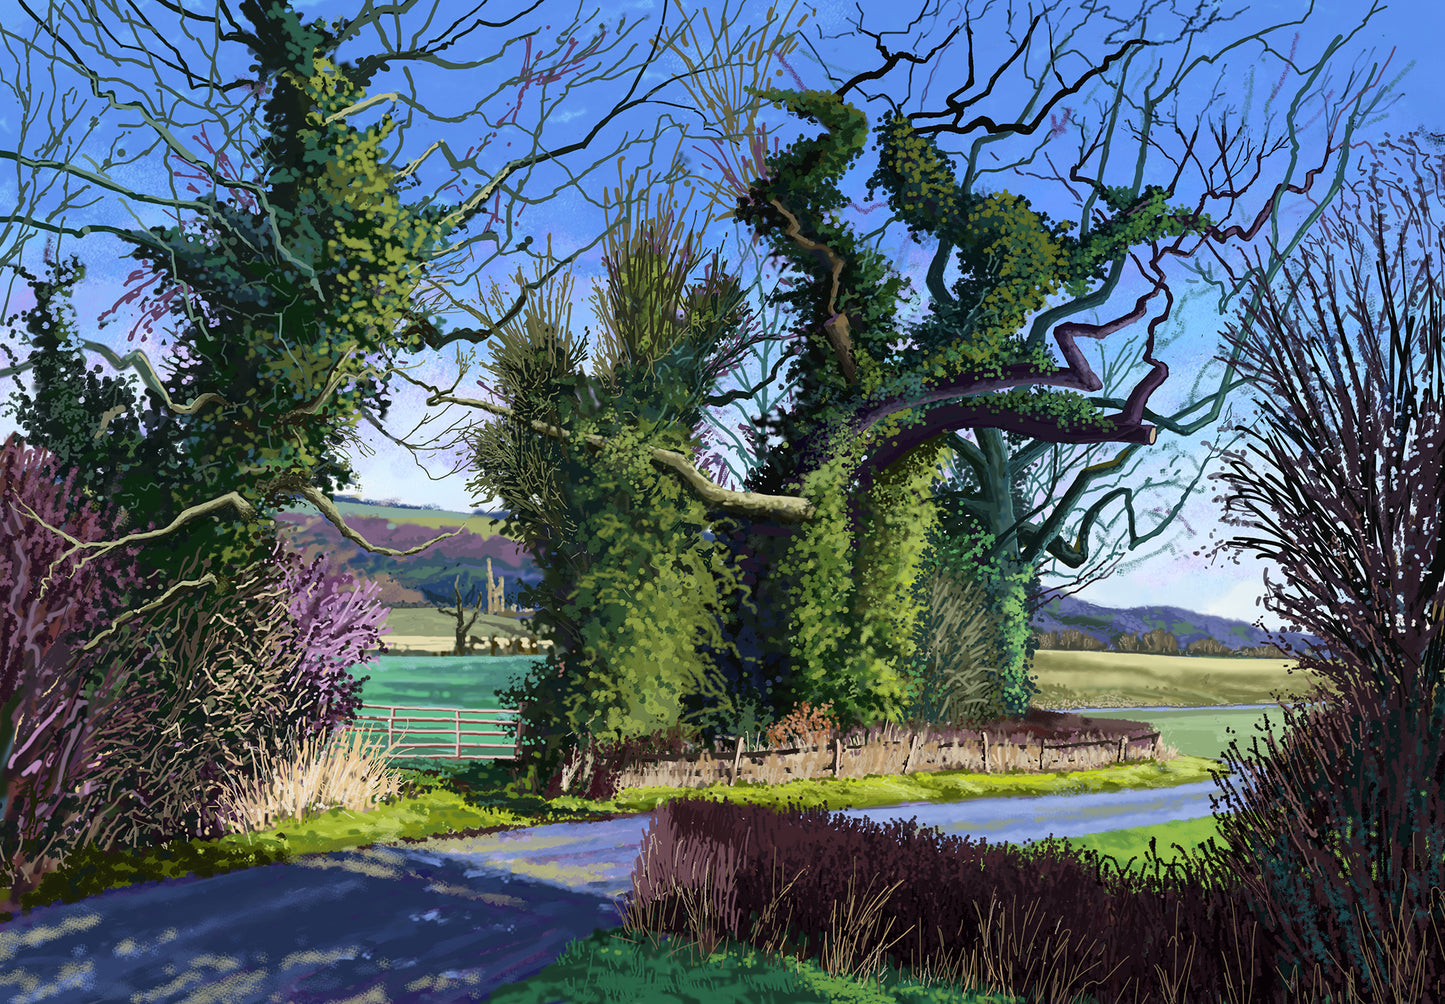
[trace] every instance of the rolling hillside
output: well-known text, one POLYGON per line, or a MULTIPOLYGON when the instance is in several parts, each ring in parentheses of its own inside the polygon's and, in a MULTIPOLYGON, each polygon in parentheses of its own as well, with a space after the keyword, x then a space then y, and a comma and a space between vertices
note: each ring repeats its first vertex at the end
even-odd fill
MULTIPOLYGON (((466 603, 485 593, 488 557, 494 574, 503 578, 507 605, 515 607, 521 586, 537 584, 542 577, 529 552, 499 532, 506 513, 479 510, 469 513, 368 502, 348 496, 337 497, 338 510, 367 540, 400 550, 415 547, 441 532, 465 526, 465 531, 418 554, 400 558, 374 554, 346 540, 308 504, 280 514, 289 541, 308 558, 327 553, 332 565, 382 583, 381 601, 390 607, 427 607, 432 602, 451 604, 455 579, 466 603)), ((1039 631, 1079 630, 1106 643, 1119 631, 1142 635, 1160 627, 1174 634, 1182 647, 1198 639, 1209 636, 1232 650, 1269 643, 1268 633, 1244 621, 1197 613, 1176 606, 1150 605, 1120 609, 1102 607, 1069 595, 1052 601, 1035 614, 1032 624, 1039 631)), ((1282 636, 1297 646, 1314 637, 1283 631, 1282 636)))
POLYGON ((489 558, 493 576, 502 578, 507 606, 515 606, 520 587, 540 581, 540 574, 528 553, 512 540, 500 534, 501 520, 483 512, 464 514, 433 509, 375 504, 339 495, 335 504, 349 525, 369 541, 397 550, 412 549, 441 533, 465 526, 464 532, 444 540, 415 555, 396 557, 372 553, 346 539, 313 508, 306 504, 278 514, 287 541, 309 561, 321 553, 328 556, 331 567, 358 574, 381 585, 380 601, 391 607, 422 607, 454 601, 454 583, 468 604, 485 595, 489 558))

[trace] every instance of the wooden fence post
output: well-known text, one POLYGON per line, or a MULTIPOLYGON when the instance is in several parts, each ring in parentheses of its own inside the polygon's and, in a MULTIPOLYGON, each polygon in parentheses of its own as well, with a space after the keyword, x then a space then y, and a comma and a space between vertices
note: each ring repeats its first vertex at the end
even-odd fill
POLYGON ((730 786, 735 786, 738 779, 740 760, 742 755, 744 742, 743 737, 737 737, 737 743, 733 765, 730 786))
POLYGON ((522 747, 521 745, 524 732, 525 726, 522 716, 529 703, 525 702, 520 702, 517 709, 516 728, 513 759, 519 759, 522 747))
POLYGON ((909 751, 903 766, 902 773, 907 774, 918 746, 920 737, 917 732, 910 732, 910 746, 909 751))

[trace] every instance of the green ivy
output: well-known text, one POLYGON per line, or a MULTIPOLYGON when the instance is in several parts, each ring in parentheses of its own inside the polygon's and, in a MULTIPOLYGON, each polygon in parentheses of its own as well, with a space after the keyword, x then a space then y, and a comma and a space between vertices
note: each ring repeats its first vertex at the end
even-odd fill
MULTIPOLYGON (((933 442, 909 452, 908 458, 876 480, 865 507, 861 540, 855 538, 847 509, 846 487, 863 455, 866 438, 838 435, 832 458, 804 477, 802 492, 819 506, 813 518, 792 535, 788 549, 773 571, 790 584, 791 648, 796 668, 789 687, 795 701, 807 700, 815 706, 832 702, 834 714, 845 724, 870 724, 885 720, 902 723, 915 695, 916 681, 912 676, 916 645, 913 629, 923 610, 913 591, 934 511, 928 491, 941 447, 933 442)), ((894 434, 897 426, 889 419, 876 430, 878 439, 894 434)))
MULTIPOLYGON (((696 724, 683 710, 683 698, 700 693, 725 713, 734 710, 713 666, 695 652, 701 642, 725 648, 715 618, 740 589, 724 587, 725 569, 708 544, 692 533, 701 521, 698 505, 674 479, 659 479, 650 464, 648 447, 667 439, 645 424, 628 427, 611 418, 615 430, 593 464, 593 476, 578 498, 589 511, 579 530, 593 559, 589 570, 576 581, 575 612, 591 611, 600 614, 581 621, 582 653, 592 665, 583 687, 574 690, 567 709, 568 721, 597 738, 614 741, 667 728, 676 723, 696 724)), ((687 449, 683 443, 673 443, 666 448, 687 449)))
POLYGON ((648 457, 650 445, 689 451, 681 436, 645 422, 635 426, 610 409, 598 417, 577 419, 571 427, 577 435, 600 434, 609 437, 601 450, 567 472, 575 528, 566 538, 537 556, 545 581, 528 595, 546 600, 545 619, 565 626, 570 643, 553 653, 538 674, 501 695, 502 701, 528 701, 528 732, 552 731, 553 739, 538 743, 528 759, 534 777, 544 781, 556 767, 570 737, 613 744, 679 725, 698 726, 708 714, 732 715, 738 712, 714 662, 697 651, 700 645, 729 650, 717 624, 724 611, 747 600, 747 590, 730 577, 719 553, 701 537, 701 506, 675 479, 659 478, 648 457), (688 698, 702 695, 707 705, 701 710, 689 709, 688 698))
POLYGON ((895 322, 900 297, 910 282, 889 269, 883 257, 860 242, 849 225, 842 223, 837 214, 849 202, 838 189, 838 179, 862 151, 868 134, 865 115, 830 92, 763 90, 747 90, 784 106, 802 118, 825 125, 827 136, 799 141, 768 157, 768 176, 756 180, 734 216, 768 238, 776 254, 805 277, 805 282, 770 293, 769 302, 791 308, 808 341, 809 351, 791 371, 804 382, 794 395, 806 411, 849 396, 823 329, 835 311, 847 314, 859 384, 865 391, 879 385, 884 375, 879 363, 893 354, 890 345, 901 337, 895 322), (803 248, 788 236, 789 220, 770 204, 775 198, 796 218, 804 237, 828 250, 803 248), (836 296, 832 297, 833 264, 828 252, 843 262, 836 296))
MULTIPOLYGON (((151 229, 158 242, 138 243, 132 254, 160 275, 157 294, 186 290, 218 318, 214 324, 179 316, 175 366, 165 385, 172 399, 183 403, 210 389, 226 400, 210 403, 180 423, 176 447, 189 461, 176 482, 172 470, 139 470, 155 480, 119 502, 132 513, 143 512, 165 525, 200 497, 237 491, 262 514, 258 524, 228 513, 188 524, 170 536, 170 546, 145 548, 141 560, 156 583, 173 582, 189 556, 206 555, 218 576, 258 560, 275 541, 264 517, 296 498, 286 484, 306 483, 330 496, 356 478, 342 450, 365 402, 384 418, 389 403, 367 360, 393 340, 398 320, 408 316, 420 274, 416 266, 445 237, 444 205, 407 206, 380 146, 397 126, 389 115, 363 130, 351 125, 345 113, 367 97, 352 69, 332 57, 338 39, 318 21, 303 26, 294 11, 276 11, 275 29, 286 44, 256 52, 258 76, 276 84, 262 106, 270 138, 256 150, 267 203, 256 211, 212 199, 211 212, 222 224, 207 238, 173 227, 151 229)), ((399 345, 420 348, 415 336, 399 345)))
POLYGON ((723 549, 703 538, 707 510, 676 477, 662 472, 650 453, 654 447, 694 456, 702 445, 691 432, 702 423, 700 400, 711 382, 707 369, 715 344, 738 325, 742 298, 734 280, 714 274, 684 290, 680 287, 691 265, 671 265, 666 241, 649 222, 621 253, 599 304, 608 325, 608 341, 590 375, 580 371, 584 353, 550 325, 529 314, 524 335, 504 328, 493 369, 515 418, 478 436, 479 475, 469 488, 499 494, 513 512, 506 531, 529 543, 544 577, 539 585, 523 593, 557 646, 541 670, 498 695, 503 702, 526 703, 523 769, 534 790, 547 783, 571 745, 618 744, 682 725, 690 730, 739 715, 740 709, 718 666, 718 658, 739 656, 720 628, 727 614, 749 605, 749 592, 725 563, 723 549), (529 455, 517 443, 532 444, 531 418, 567 429, 566 442, 549 439, 529 455), (683 323, 657 323, 677 305, 684 311, 683 323), (583 444, 587 436, 603 437, 601 448, 583 444))
MULTIPOLYGON (((1028 318, 1062 289, 1081 290, 1134 243, 1209 225, 1208 219, 1165 204, 1161 190, 1108 189, 1104 199, 1115 215, 1079 239, 1013 192, 972 193, 956 182, 941 151, 897 115, 881 126, 879 167, 873 176, 913 235, 934 234, 942 247, 928 278, 934 301, 911 353, 897 348, 899 303, 907 284, 841 220, 840 178, 861 152, 869 130, 863 113, 829 92, 764 89, 751 92, 825 128, 824 135, 801 139, 767 158, 768 170, 739 201, 735 217, 768 241, 799 279, 771 294, 770 301, 791 309, 804 340, 788 377, 798 381, 791 410, 759 422, 761 432, 784 440, 747 479, 749 491, 798 493, 812 500, 817 511, 778 546, 766 545, 767 590, 786 606, 788 671, 770 681, 776 711, 798 703, 829 704, 842 723, 902 721, 922 689, 917 640, 925 601, 919 586, 939 568, 980 587, 989 600, 1002 652, 991 682, 1006 713, 1022 715, 1035 693, 1023 589, 1034 573, 1003 553, 985 560, 995 541, 986 531, 942 525, 930 490, 941 444, 931 440, 876 477, 862 499, 854 482, 865 451, 927 418, 922 407, 901 411, 860 435, 858 416, 879 402, 923 394, 936 381, 995 375, 1021 361, 1047 373, 1059 368, 1044 348, 1026 350, 1021 333, 1028 318), (857 380, 846 380, 826 328, 844 314, 857 380), (942 264, 953 250, 961 273, 950 291, 942 288, 942 264)), ((546 580, 553 615, 577 643, 565 661, 550 667, 559 717, 581 733, 614 737, 721 710, 728 702, 699 647, 740 659, 714 623, 739 614, 722 608, 732 597, 750 597, 736 571, 697 538, 707 514, 647 455, 647 447, 668 444, 688 454, 696 379, 683 396, 664 394, 651 363, 670 357, 673 382, 698 375, 701 354, 650 341, 632 346, 640 364, 593 377, 567 376, 553 383, 569 389, 555 400, 557 418, 576 434, 591 430, 614 437, 598 457, 563 462, 575 529, 566 540, 554 533, 557 576, 546 580), (611 413, 586 403, 604 382, 611 413)), ((971 396, 986 412, 1039 415, 1067 429, 1110 427, 1107 417, 1077 393, 1014 387, 971 396)))
POLYGON ((940 569, 963 581, 976 582, 991 601, 990 618, 995 626, 1000 648, 999 665, 990 675, 1005 714, 1017 717, 1024 716, 1038 690, 1032 671, 1031 629, 1024 600, 1026 586, 1033 576, 1033 570, 999 553, 985 560, 983 556, 993 547, 995 539, 989 532, 953 520, 940 519, 929 546, 926 566, 930 571, 940 569))
POLYGON ((1072 296, 1082 296, 1087 290, 1087 277, 1101 277, 1103 265, 1123 256, 1131 247, 1164 237, 1173 237, 1202 233, 1216 222, 1208 214, 1195 211, 1184 205, 1168 206, 1166 202, 1167 192, 1162 186, 1149 185, 1136 197, 1128 186, 1104 187, 1104 199, 1115 214, 1095 226, 1085 240, 1074 245, 1067 291, 1072 296))
MULTIPOLYGON (((854 615, 859 627, 859 645, 876 656, 885 679, 905 679, 916 686, 917 630, 924 617, 927 602, 919 597, 915 588, 925 561, 926 544, 937 523, 937 510, 930 491, 943 445, 936 439, 909 452, 901 461, 876 476, 868 498, 870 512, 858 543, 860 551, 857 568, 859 587, 854 615)), ((905 701, 889 708, 889 718, 902 725, 904 709, 913 703, 912 695, 905 701)))

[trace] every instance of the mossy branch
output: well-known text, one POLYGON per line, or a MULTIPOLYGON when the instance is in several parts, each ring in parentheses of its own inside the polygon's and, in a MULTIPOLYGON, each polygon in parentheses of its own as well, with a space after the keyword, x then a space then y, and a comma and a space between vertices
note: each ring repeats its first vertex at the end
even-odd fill
POLYGON ((769 198, 770 205, 787 219, 786 234, 802 247, 813 252, 821 252, 827 259, 830 265, 831 284, 828 296, 828 307, 829 319, 824 326, 828 338, 837 358, 846 383, 851 386, 858 383, 848 316, 837 309, 837 299, 841 274, 845 263, 830 248, 803 235, 797 218, 775 198, 769 198))
MULTIPOLYGON (((651 447, 649 451, 652 460, 665 466, 677 474, 697 498, 726 512, 755 518, 764 517, 791 524, 805 522, 812 519, 817 507, 810 499, 799 496, 782 496, 725 489, 708 479, 683 455, 674 451, 651 447)), ((516 418, 512 409, 481 400, 462 398, 437 392, 428 397, 427 406, 444 403, 460 404, 480 408, 504 418, 516 418)), ((562 440, 573 438, 572 433, 533 418, 529 423, 534 432, 562 440)), ((605 436, 591 434, 582 437, 582 442, 599 450, 608 442, 605 436)))
POLYGON ((80 559, 77 570, 94 558, 101 557, 117 548, 164 537, 194 519, 231 506, 246 520, 253 521, 258 518, 255 508, 237 492, 233 491, 203 503, 185 509, 165 528, 134 533, 115 541, 82 542, 61 529, 51 526, 20 498, 13 501, 15 506, 46 529, 68 541, 72 546, 56 558, 39 591, 38 600, 43 600, 53 575, 55 566, 78 551, 93 551, 80 559))

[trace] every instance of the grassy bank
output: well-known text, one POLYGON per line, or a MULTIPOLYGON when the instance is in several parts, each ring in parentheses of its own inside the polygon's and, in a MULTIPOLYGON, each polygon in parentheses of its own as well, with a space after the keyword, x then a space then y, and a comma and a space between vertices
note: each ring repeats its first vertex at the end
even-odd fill
MULTIPOLYGON (((318 750, 299 748, 294 763, 271 765, 275 783, 268 790, 237 794, 248 829, 217 841, 180 842, 126 854, 83 854, 44 885, 26 904, 78 899, 106 888, 188 874, 212 874, 309 855, 426 838, 437 846, 485 833, 546 823, 586 821, 648 812, 681 789, 650 788, 625 791, 606 803, 566 797, 550 801, 509 791, 505 764, 491 761, 392 760, 367 756, 355 745, 318 750), (85 884, 69 882, 80 869, 88 874, 85 884)), ((748 945, 659 937, 625 927, 573 943, 551 968, 493 995, 498 1004, 663 997, 703 1001, 1019 1001, 984 985, 985 961, 975 956, 950 973, 863 972, 853 959, 835 956, 827 965, 759 953, 748 945)), ((877 807, 912 802, 957 802, 975 798, 1131 790, 1207 781, 1223 765, 1206 757, 1181 756, 1171 760, 1051 774, 969 774, 957 771, 858 779, 796 781, 772 787, 718 788, 723 797, 750 804, 783 804, 790 799, 833 809, 877 807)), ((1066 839, 1065 844, 1110 855, 1122 869, 1132 857, 1141 868, 1154 838, 1164 862, 1176 858, 1175 843, 1187 854, 1218 833, 1213 818, 1207 818, 1066 839)), ((1176 691, 1159 689, 1150 703, 1177 705, 1269 703, 1280 667, 1257 667, 1254 681, 1243 666, 1224 691, 1200 694, 1197 679, 1176 691)), ((1107 679, 1062 691, 1054 680, 1051 705, 1100 706, 1119 685, 1107 679)))

